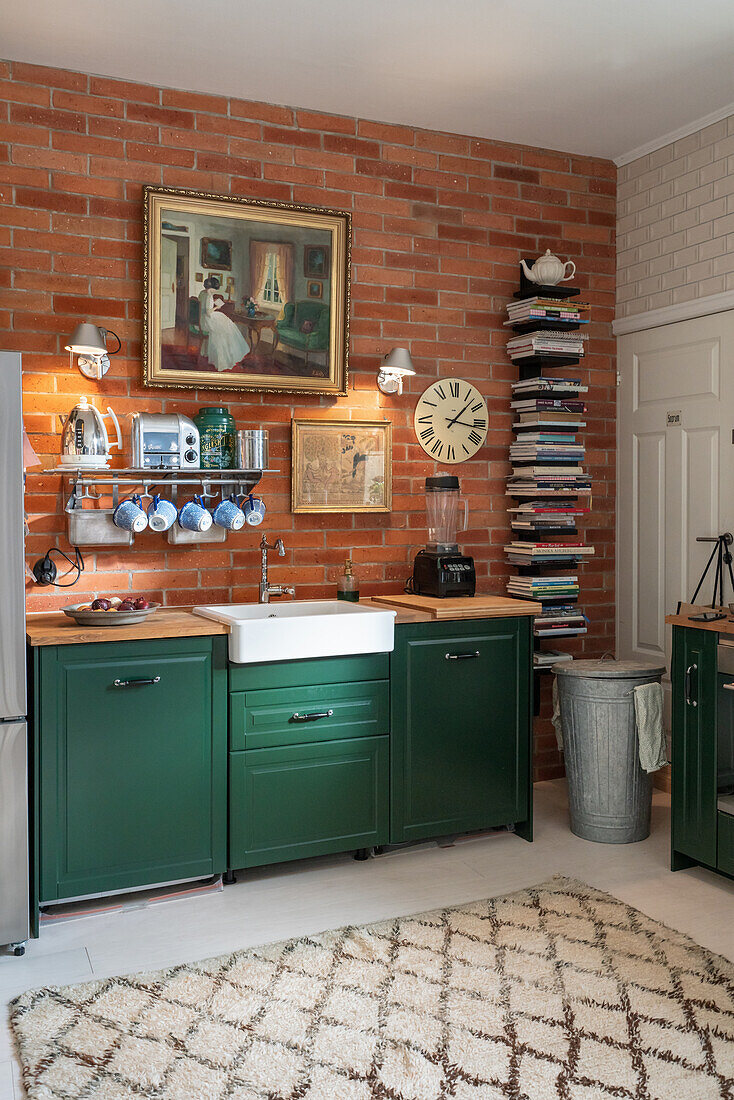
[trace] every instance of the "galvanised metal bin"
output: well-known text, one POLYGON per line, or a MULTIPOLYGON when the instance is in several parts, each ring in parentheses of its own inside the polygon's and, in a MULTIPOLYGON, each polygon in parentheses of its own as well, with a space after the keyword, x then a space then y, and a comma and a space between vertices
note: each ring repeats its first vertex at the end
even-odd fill
POLYGON ((553 671, 557 677, 565 763, 568 783, 571 829, 577 836, 596 842, 621 844, 643 840, 649 835, 653 778, 640 766, 633 691, 637 685, 660 681, 666 667, 635 661, 601 660, 573 661, 554 665, 553 671))

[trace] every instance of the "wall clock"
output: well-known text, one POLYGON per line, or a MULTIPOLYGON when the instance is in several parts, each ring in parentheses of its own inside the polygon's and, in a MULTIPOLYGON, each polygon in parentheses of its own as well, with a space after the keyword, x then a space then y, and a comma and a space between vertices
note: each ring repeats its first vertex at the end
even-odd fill
POLYGON ((458 463, 472 458, 485 441, 488 427, 488 414, 486 400, 473 385, 461 379, 442 379, 429 386, 419 398, 414 415, 414 427, 418 441, 428 455, 443 462, 458 463))

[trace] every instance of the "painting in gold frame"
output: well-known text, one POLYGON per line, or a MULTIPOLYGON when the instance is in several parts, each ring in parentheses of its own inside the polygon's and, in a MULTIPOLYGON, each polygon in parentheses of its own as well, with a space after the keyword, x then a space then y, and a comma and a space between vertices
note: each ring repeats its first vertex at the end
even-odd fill
POLYGON ((347 393, 351 218, 348 212, 294 204, 222 196, 187 190, 147 187, 144 191, 144 316, 143 379, 145 386, 343 395, 347 393), (303 258, 315 248, 332 257, 321 299, 311 298, 303 258), (207 269, 200 281, 202 242, 215 240, 219 256, 230 256, 230 269, 207 269))
POLYGON ((388 421, 333 420, 294 418, 292 422, 292 457, 291 508, 294 513, 390 512, 392 503, 392 424, 388 421))

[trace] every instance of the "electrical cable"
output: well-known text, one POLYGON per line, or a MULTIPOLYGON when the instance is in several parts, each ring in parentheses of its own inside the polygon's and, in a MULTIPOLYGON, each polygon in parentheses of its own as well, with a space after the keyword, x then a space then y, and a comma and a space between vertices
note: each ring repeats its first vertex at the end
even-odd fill
POLYGON ((35 563, 33 572, 39 584, 63 588, 72 587, 78 582, 85 567, 83 557, 78 547, 75 548, 75 555, 73 559, 64 551, 57 547, 51 547, 46 553, 44 558, 35 563), (62 583, 55 580, 57 574, 55 565, 52 561, 50 556, 55 553, 64 558, 73 567, 63 577, 69 576, 73 569, 77 571, 74 579, 67 583, 62 583))

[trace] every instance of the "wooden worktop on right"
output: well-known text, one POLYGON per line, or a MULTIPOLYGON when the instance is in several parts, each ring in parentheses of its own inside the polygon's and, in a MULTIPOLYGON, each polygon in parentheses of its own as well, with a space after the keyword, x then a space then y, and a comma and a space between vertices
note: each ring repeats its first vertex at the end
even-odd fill
POLYGON ((448 597, 442 598, 407 594, 401 595, 375 595, 370 598, 372 603, 389 605, 399 610, 409 609, 420 612, 435 620, 454 620, 523 616, 535 616, 543 610, 540 603, 487 594, 478 594, 472 597, 448 597))

